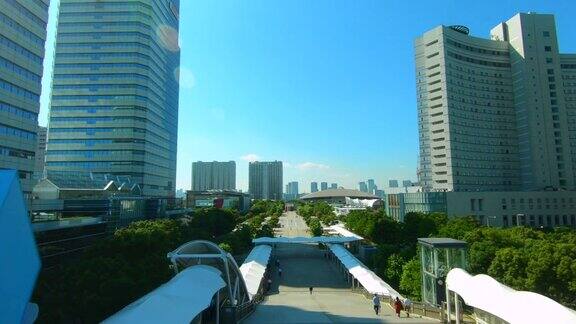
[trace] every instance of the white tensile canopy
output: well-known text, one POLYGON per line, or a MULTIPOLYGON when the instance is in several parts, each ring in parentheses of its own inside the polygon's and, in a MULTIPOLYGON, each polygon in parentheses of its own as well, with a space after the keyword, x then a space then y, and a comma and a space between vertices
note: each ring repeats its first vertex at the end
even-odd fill
POLYGON ((547 323, 576 323, 576 312, 566 307, 547 297, 536 293, 524 291, 517 291, 507 286, 500 283, 488 275, 482 274, 473 276, 464 270, 459 268, 455 268, 448 273, 446 281, 448 289, 456 293, 463 298, 467 305, 480 309, 498 317, 512 324, 547 323))
POLYGON ((270 245, 259 245, 254 247, 243 263, 239 268, 247 288, 251 300, 257 293, 267 268, 272 249, 270 245))
POLYGON ((325 228, 326 230, 334 232, 339 235, 343 236, 344 237, 351 237, 356 238, 359 240, 363 240, 364 238, 346 229, 343 224, 337 224, 325 228))
POLYGON ((168 282, 134 302, 103 322, 110 324, 137 323, 190 323, 197 315, 210 306, 213 296, 226 285, 219 270, 213 267, 202 265, 190 267, 180 272, 168 282))
POLYGON ((362 240, 356 237, 325 236, 321 236, 317 237, 273 237, 275 238, 267 237, 254 238, 252 242, 256 244, 271 244, 282 243, 305 244, 309 244, 322 243, 326 244, 331 243, 347 243, 360 240, 362 240))
POLYGON ((328 247, 346 268, 369 293, 384 296, 389 296, 393 298, 399 297, 401 300, 405 300, 398 292, 380 278, 372 271, 370 270, 347 250, 347 249, 340 245, 336 244, 328 244, 328 247))

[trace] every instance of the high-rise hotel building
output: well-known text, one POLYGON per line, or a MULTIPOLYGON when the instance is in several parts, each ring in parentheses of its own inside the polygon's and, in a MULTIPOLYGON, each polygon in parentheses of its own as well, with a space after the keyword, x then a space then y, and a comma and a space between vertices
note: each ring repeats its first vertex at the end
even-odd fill
POLYGON ((84 171, 130 176, 132 181, 140 184, 145 196, 173 196, 175 188, 177 141, 180 50, 178 42, 179 24, 179 0, 61 0, 56 43, 46 162, 46 170, 84 171))
POLYGON ((263 162, 256 161, 256 162, 249 162, 249 193, 251 194, 253 199, 259 199, 282 200, 283 196, 282 192, 283 188, 283 166, 281 161, 263 162))
POLYGON ((214 162, 206 162, 198 161, 192 163, 192 191, 219 190, 236 190, 236 164, 234 161, 222 162, 212 161, 214 162))
POLYGON ((418 175, 420 183, 425 191, 533 191, 549 189, 574 190, 576 181, 576 54, 559 54, 554 16, 547 14, 521 13, 493 28, 488 39, 470 36, 467 28, 462 26, 438 26, 415 40, 418 118, 420 150, 418 175))
POLYGON ((30 194, 33 184, 33 175, 35 164, 35 154, 37 143, 37 135, 39 104, 48 15, 49 0, 5 0, 0 2, 0 169, 18 169, 22 189, 25 194, 30 194))

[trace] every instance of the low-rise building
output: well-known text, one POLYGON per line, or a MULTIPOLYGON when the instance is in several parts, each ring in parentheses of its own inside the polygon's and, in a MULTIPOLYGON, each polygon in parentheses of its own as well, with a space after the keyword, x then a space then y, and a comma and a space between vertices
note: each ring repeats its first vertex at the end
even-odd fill
POLYGON ((347 199, 372 200, 379 200, 379 198, 372 194, 350 189, 328 189, 321 191, 317 192, 308 194, 301 197, 300 199, 305 202, 325 202, 329 204, 336 205, 347 205, 347 199))
POLYGON ((220 190, 209 190, 207 191, 187 191, 186 206, 190 208, 214 207, 221 208, 231 208, 236 209, 241 212, 247 212, 251 205, 251 198, 250 194, 238 191, 220 190))
POLYGON ((559 226, 576 227, 576 191, 509 191, 503 192, 491 191, 489 192, 422 192, 387 194, 385 200, 385 206, 387 214, 398 221, 403 221, 406 214, 410 212, 417 212, 430 213, 437 212, 446 213, 449 217, 474 216, 482 225, 504 227, 522 225, 532 227, 555 227, 559 226))
POLYGON ((146 219, 162 218, 166 216, 169 200, 175 199, 166 197, 143 197, 139 185, 131 181, 130 177, 82 172, 53 171, 47 170, 45 178, 35 185, 32 191, 31 212, 33 222, 64 220, 73 217, 100 217, 106 222, 109 231, 126 226, 134 221, 146 219))

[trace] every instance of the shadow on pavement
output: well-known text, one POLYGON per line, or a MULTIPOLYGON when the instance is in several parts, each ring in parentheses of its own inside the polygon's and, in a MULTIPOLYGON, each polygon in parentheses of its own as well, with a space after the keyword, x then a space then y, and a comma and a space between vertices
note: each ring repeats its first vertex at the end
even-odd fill
POLYGON ((366 307, 366 317, 350 316, 346 316, 334 314, 328 311, 315 311, 305 310, 293 307, 281 305, 258 305, 258 317, 252 315, 241 322, 246 324, 269 323, 308 323, 312 324, 319 323, 353 323, 357 324, 372 323, 431 323, 427 321, 417 318, 398 318, 393 315, 387 314, 380 314, 378 318, 369 318, 374 316, 370 308, 366 307))

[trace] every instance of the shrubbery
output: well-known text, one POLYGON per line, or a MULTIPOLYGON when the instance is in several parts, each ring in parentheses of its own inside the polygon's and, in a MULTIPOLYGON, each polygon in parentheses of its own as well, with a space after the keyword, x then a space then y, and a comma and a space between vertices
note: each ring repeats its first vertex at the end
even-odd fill
POLYGON ((241 216, 237 211, 211 208, 195 210, 192 216, 177 220, 160 219, 135 222, 125 228, 117 230, 114 235, 97 243, 84 252, 81 257, 49 271, 41 272, 32 301, 39 304, 40 310, 38 322, 55 323, 70 322, 93 323, 101 321, 170 279, 173 275, 166 254, 187 241, 202 239, 218 243, 221 248, 235 255, 247 253, 252 247, 252 238, 259 236, 273 236, 272 225, 285 208, 282 202, 265 202, 257 201, 247 216, 241 216), (272 223, 264 224, 264 218, 271 216, 272 223))
POLYGON ((486 273, 499 281, 516 289, 533 291, 545 295, 571 307, 576 306, 576 231, 565 228, 543 231, 525 227, 499 228, 481 226, 473 217, 459 217, 448 220, 445 214, 434 214, 407 213, 404 223, 399 223, 384 215, 382 211, 363 210, 350 212, 344 220, 348 228, 378 245, 379 250, 371 265, 382 278, 408 296, 419 300, 421 287, 420 264, 416 246, 418 237, 447 237, 464 240, 468 243, 468 269, 472 274, 486 273))

